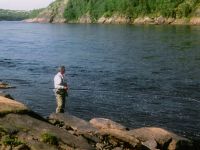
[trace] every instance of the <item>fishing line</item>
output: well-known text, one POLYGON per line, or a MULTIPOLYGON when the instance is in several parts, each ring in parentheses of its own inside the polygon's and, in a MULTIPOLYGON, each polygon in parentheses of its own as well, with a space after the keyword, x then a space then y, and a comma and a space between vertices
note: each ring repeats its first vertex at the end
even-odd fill
MULTIPOLYGON (((119 91, 113 91, 103 90, 99 90, 85 89, 69 89, 70 92, 70 90, 73 91, 86 91, 99 92, 110 93, 123 94, 127 94, 127 92, 119 91)), ((154 97, 158 96, 161 97, 174 98, 183 99, 196 102, 199 103, 200 103, 200 101, 196 99, 188 97, 173 96, 165 95, 157 94, 153 94, 154 97)), ((137 94, 139 93, 136 94, 140 95, 149 96, 149 94, 141 93, 137 94)))

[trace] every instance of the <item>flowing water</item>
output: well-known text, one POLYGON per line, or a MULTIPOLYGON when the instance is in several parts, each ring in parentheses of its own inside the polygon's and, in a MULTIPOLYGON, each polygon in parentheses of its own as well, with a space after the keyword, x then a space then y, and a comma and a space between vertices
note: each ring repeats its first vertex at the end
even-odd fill
POLYGON ((107 25, 51 24, 34 24, 19 22, 0 22, 0 81, 7 82, 18 88, 8 90, 0 91, 9 93, 16 99, 26 104, 32 109, 42 115, 46 116, 55 111, 55 98, 52 90, 53 86, 53 78, 57 71, 57 66, 61 65, 65 65, 67 69, 66 75, 70 89, 66 108, 72 114, 82 118, 88 120, 94 117, 102 117, 111 119, 131 128, 147 126, 154 126, 161 127, 190 138, 200 139, 200 31, 200 26, 158 26, 150 25, 146 26, 124 25, 107 25))

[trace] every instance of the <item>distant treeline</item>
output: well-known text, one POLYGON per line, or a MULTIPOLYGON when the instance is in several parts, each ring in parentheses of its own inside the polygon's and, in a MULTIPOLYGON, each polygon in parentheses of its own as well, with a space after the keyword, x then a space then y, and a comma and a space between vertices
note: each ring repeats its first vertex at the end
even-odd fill
POLYGON ((84 15, 88 13, 94 21, 95 20, 96 20, 103 16, 108 17, 112 16, 114 14, 122 14, 130 18, 136 18, 142 16, 150 16, 154 17, 159 16, 177 18, 189 17, 195 9, 197 5, 200 5, 200 0, 69 0, 69 2, 66 8, 64 15, 66 19, 71 20, 75 20, 84 15))
POLYGON ((12 10, 8 10, 0 9, 0 21, 4 20, 7 21, 18 21, 30 18, 33 18, 37 16, 43 9, 37 9, 29 11, 22 11, 12 10))

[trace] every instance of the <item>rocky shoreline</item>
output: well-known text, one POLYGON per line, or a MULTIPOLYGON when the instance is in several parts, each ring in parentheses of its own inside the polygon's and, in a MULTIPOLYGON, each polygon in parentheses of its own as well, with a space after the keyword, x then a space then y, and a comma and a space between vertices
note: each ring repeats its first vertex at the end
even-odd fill
POLYGON ((200 150, 199 144, 194 143, 194 141, 177 135, 171 132, 161 128, 153 127, 146 127, 135 129, 129 129, 120 124, 108 119, 102 118, 92 118, 89 122, 71 115, 67 113, 63 114, 59 114, 53 113, 46 119, 31 111, 28 107, 23 104, 11 99, 10 95, 1 93, 0 100, 0 149, 3 150, 51 150, 117 150, 200 150))
POLYGON ((147 17, 149 16, 135 18, 134 20, 121 15, 115 15, 111 17, 107 17, 103 16, 96 21, 94 23, 92 20, 88 14, 87 14, 74 21, 68 21, 63 17, 58 18, 54 19, 54 17, 50 15, 49 16, 41 17, 30 19, 24 20, 24 22, 31 23, 73 23, 90 24, 95 23, 102 24, 133 24, 137 25, 138 24, 142 25, 146 24, 163 25, 200 25, 200 17, 184 18, 179 19, 171 18, 166 18, 161 16, 157 17, 147 17))

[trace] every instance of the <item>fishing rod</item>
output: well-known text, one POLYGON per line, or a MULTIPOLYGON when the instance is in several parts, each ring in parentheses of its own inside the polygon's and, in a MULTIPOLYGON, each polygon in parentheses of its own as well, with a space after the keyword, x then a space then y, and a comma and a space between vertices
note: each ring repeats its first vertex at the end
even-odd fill
MULTIPOLYGON (((67 90, 72 91, 87 91, 100 92, 107 92, 120 93, 124 93, 126 92, 119 91, 115 91, 101 90, 87 89, 78 89, 70 88, 67 90)), ((55 90, 57 89, 54 88, 49 88, 55 90)))
MULTIPOLYGON (((87 89, 80 89, 70 88, 69 91, 84 91, 99 92, 110 93, 123 94, 127 94, 127 92, 123 91, 116 91, 102 90, 87 89)), ((174 98, 185 99, 190 101, 194 101, 200 103, 200 101, 196 99, 188 97, 173 96, 165 95, 157 94, 153 94, 153 96, 157 96, 170 98, 174 98)), ((149 96, 149 94, 141 93, 138 94, 140 95, 149 96)), ((50 89, 54 89, 56 88, 52 88, 50 89)))

